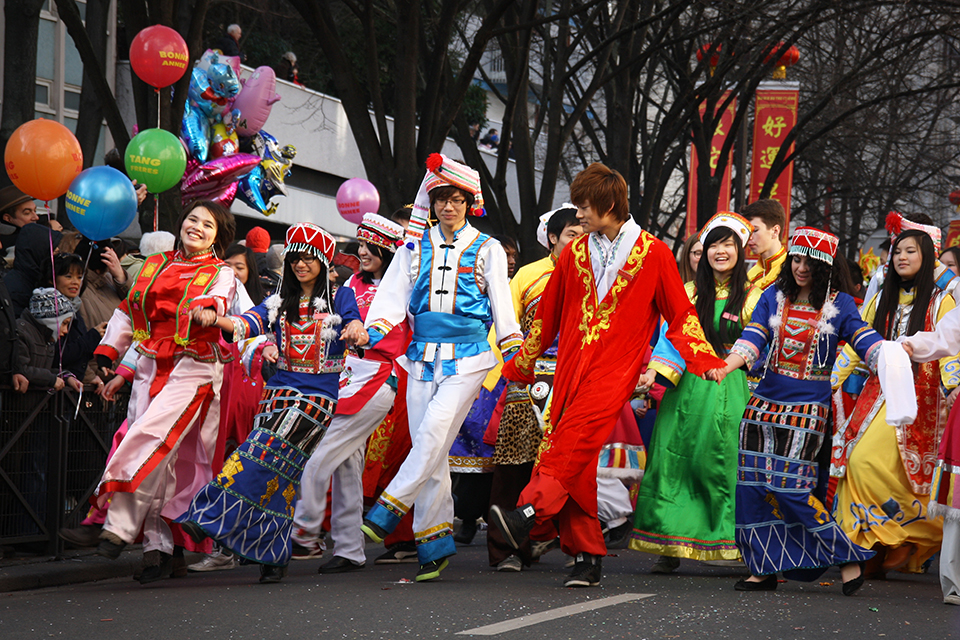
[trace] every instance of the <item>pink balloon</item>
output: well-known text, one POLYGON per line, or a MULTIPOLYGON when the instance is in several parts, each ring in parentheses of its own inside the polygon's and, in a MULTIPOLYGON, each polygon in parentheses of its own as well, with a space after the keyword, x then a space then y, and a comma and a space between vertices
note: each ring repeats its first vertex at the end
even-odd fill
POLYGON ((208 200, 218 202, 229 208, 235 199, 239 183, 237 182, 231 182, 225 187, 217 186, 210 189, 205 189, 197 188, 189 193, 182 193, 182 205, 186 206, 191 202, 195 200, 208 200))
POLYGON ((240 110, 240 117, 237 123, 236 130, 239 136, 244 137, 252 136, 262 129, 270 114, 273 104, 281 99, 276 92, 276 78, 274 70, 268 66, 262 66, 257 68, 249 78, 243 81, 243 86, 240 92, 234 100, 231 108, 240 110))
POLYGON ((182 198, 189 200, 196 199, 197 194, 213 192, 235 182, 248 173, 262 160, 257 155, 238 153, 230 156, 224 156, 211 160, 185 175, 181 187, 182 198))
POLYGON ((337 191, 336 202, 338 211, 345 220, 354 224, 360 224, 364 214, 370 212, 374 213, 378 212, 380 203, 379 193, 372 183, 362 178, 351 178, 343 183, 337 191))

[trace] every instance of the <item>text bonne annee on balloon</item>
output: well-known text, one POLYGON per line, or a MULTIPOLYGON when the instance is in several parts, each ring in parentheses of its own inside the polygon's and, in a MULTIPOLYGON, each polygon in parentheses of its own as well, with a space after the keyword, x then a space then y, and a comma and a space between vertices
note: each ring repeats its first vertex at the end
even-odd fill
POLYGON ((91 203, 90 199, 85 199, 68 190, 66 196, 66 208, 68 211, 72 211, 80 215, 85 215, 86 209, 91 203))
POLYGON ((129 156, 131 165, 127 168, 133 172, 155 175, 159 175, 159 169, 150 167, 159 167, 161 164, 161 160, 157 158, 151 158, 132 154, 129 156))
POLYGON ((172 51, 159 51, 159 57, 162 59, 161 66, 172 66, 185 69, 189 60, 189 56, 183 53, 172 51))
POLYGON ((340 204, 340 209, 342 213, 350 214, 353 213, 359 213, 361 203, 358 201, 354 201, 350 202, 344 202, 340 204))

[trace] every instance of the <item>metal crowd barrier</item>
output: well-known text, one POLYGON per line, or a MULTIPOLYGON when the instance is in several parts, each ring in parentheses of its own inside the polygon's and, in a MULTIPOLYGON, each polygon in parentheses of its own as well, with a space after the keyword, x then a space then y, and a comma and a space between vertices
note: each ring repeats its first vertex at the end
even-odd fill
POLYGON ((58 555, 64 550, 57 533, 60 528, 78 526, 89 510, 89 500, 101 476, 114 433, 126 417, 128 395, 118 395, 115 403, 106 402, 93 392, 92 387, 85 389, 81 397, 73 390, 16 392, 12 388, 0 386, 0 544, 44 543, 47 554, 58 555))

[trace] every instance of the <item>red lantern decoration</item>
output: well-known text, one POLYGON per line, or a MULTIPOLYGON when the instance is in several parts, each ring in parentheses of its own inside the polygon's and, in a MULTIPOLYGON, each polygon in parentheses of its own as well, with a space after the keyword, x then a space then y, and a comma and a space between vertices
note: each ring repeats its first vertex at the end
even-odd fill
POLYGON ((800 56, 798 48, 792 45, 784 51, 784 42, 779 42, 776 46, 772 48, 765 58, 764 63, 769 64, 773 61, 776 54, 780 51, 780 56, 775 65, 773 76, 774 79, 785 79, 786 75, 786 68, 792 66, 798 62, 800 56))
POLYGON ((186 72, 190 63, 187 45, 179 33, 172 28, 160 25, 155 25, 141 30, 132 40, 130 50, 130 60, 133 70, 140 79, 158 89, 176 83, 186 72))
POLYGON ((951 204, 955 206, 960 211, 960 189, 952 191, 949 195, 948 198, 951 204))
POLYGON ((701 46, 696 53, 697 61, 701 63, 706 55, 710 55, 709 65, 713 70, 719 63, 719 56, 722 50, 722 44, 718 43, 717 44, 709 43, 701 46))

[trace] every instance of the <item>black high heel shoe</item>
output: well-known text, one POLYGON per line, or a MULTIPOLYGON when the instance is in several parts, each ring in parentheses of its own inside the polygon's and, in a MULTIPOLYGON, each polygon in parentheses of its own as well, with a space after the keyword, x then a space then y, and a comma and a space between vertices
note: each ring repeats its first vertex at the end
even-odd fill
POLYGON ((735 590, 740 591, 775 591, 778 584, 776 574, 772 574, 760 581, 749 581, 745 579, 738 581, 735 585, 735 590))
POLYGON ((858 577, 842 583, 842 592, 844 596, 850 596, 854 595, 864 583, 864 564, 859 562, 860 572, 858 577))

